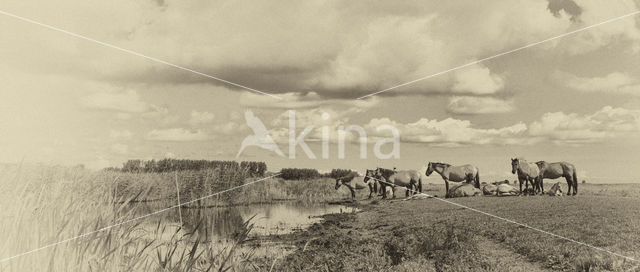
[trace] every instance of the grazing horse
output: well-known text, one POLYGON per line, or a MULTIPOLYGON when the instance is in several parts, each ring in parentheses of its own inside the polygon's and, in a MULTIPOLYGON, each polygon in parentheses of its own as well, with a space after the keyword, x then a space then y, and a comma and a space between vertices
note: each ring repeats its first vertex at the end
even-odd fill
POLYGON ((380 178, 376 176, 376 170, 374 170, 366 169, 365 173, 364 182, 368 184, 371 182, 372 184, 373 182, 374 191, 375 193, 379 193, 379 195, 383 195, 384 194, 384 190, 385 188, 383 184, 380 184, 382 190, 378 190, 378 186, 380 178))
POLYGON ((360 190, 368 187, 370 191, 369 197, 367 198, 372 198, 373 193, 377 190, 377 186, 374 186, 375 182, 372 182, 368 180, 365 181, 366 177, 361 176, 357 176, 354 172, 350 174, 336 179, 335 189, 338 190, 342 184, 343 185, 346 186, 351 192, 352 199, 355 199, 355 190, 360 190))
MULTIPOLYGON (((512 171, 513 174, 517 174, 520 187, 520 194, 522 194, 522 186, 523 180, 525 183, 525 191, 528 192, 528 186, 529 182, 531 183, 534 195, 537 191, 541 190, 539 177, 540 173, 538 166, 534 163, 528 163, 525 159, 521 158, 514 158, 516 159, 511 159, 512 171)), ((544 193, 544 191, 541 192, 544 193)))
POLYGON ((394 198, 395 196, 395 187, 398 186, 404 187, 407 189, 405 195, 408 196, 412 192, 414 193, 421 190, 422 185, 422 181, 420 176, 418 172, 414 170, 404 170, 398 171, 389 169, 381 168, 376 168, 376 174, 380 179, 381 187, 382 185, 384 189, 387 186, 392 186, 394 198))
POLYGON ((477 167, 467 164, 468 165, 452 166, 449 164, 437 162, 429 162, 427 168, 426 172, 426 176, 430 176, 434 171, 441 175, 441 176, 445 182, 446 190, 445 198, 449 198, 449 181, 456 182, 461 182, 466 181, 468 184, 475 180, 475 187, 479 189, 480 187, 479 169, 477 167))
POLYGON ((540 172, 540 183, 542 184, 544 178, 554 179, 562 177, 566 179, 568 186, 567 195, 570 195, 572 186, 573 186, 573 195, 576 195, 578 191, 578 180, 576 172, 576 169, 574 165, 566 162, 559 162, 549 163, 545 161, 538 161, 536 163, 539 168, 540 172))

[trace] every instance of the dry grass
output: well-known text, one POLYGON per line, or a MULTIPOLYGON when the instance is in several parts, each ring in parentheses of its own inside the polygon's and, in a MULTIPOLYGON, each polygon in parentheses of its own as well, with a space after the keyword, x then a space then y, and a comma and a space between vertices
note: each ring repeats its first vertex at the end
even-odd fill
MULTIPOLYGON (((136 217, 139 212, 130 202, 136 199, 150 199, 156 197, 155 192, 144 187, 152 184, 152 177, 138 188, 132 187, 124 194, 117 173, 101 172, 92 172, 80 169, 39 166, 1 166, 0 171, 0 204, 3 208, 0 212, 0 258, 6 258, 66 239, 89 233, 89 235, 0 263, 0 270, 5 271, 206 271, 228 269, 234 271, 244 271, 254 266, 250 261, 252 253, 237 247, 243 242, 252 226, 245 222, 245 228, 227 243, 203 243, 197 226, 188 232, 165 218, 162 214, 94 233, 98 229, 136 217)), ((234 182, 233 178, 220 179, 229 182, 234 182)), ((156 193, 169 193, 160 191, 156 193)))

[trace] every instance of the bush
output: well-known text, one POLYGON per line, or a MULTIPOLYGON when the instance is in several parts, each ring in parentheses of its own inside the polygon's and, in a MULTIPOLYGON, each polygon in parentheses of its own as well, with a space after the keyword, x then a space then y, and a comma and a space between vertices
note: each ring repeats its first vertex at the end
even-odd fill
POLYGON ((315 169, 301 168, 282 168, 280 177, 284 179, 285 180, 307 180, 317 178, 321 176, 319 172, 315 169))

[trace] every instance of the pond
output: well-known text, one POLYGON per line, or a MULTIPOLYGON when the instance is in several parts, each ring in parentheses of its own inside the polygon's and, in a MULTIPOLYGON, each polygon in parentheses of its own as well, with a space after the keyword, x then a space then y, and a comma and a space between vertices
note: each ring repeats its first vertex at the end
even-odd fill
MULTIPOLYGON (((284 202, 276 202, 278 203, 260 204, 226 207, 182 208, 180 214, 176 209, 165 214, 163 220, 166 225, 184 234, 197 233, 201 242, 223 242, 232 240, 236 234, 248 231, 249 236, 262 236, 284 234, 290 233, 296 230, 304 229, 315 223, 322 221, 321 215, 336 213, 349 213, 357 211, 357 208, 340 205, 331 205, 324 203, 284 202), (247 219, 252 227, 248 230, 247 219)), ((148 212, 157 208, 147 207, 137 211, 148 212)), ((149 222, 148 228, 153 228, 154 223, 149 222)), ((166 231, 165 235, 171 235, 173 231, 166 231)))

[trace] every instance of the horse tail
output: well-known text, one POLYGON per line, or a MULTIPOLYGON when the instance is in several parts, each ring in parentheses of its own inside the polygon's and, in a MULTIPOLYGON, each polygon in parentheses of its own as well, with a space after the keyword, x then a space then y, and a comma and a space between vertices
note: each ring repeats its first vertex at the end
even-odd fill
POLYGON ((574 195, 577 194, 578 181, 577 176, 577 171, 574 166, 573 171, 573 183, 574 191, 574 195))
POLYGON ((480 187, 480 182, 479 171, 480 170, 476 169, 475 182, 475 187, 479 189, 480 187))

